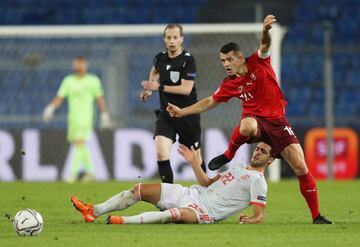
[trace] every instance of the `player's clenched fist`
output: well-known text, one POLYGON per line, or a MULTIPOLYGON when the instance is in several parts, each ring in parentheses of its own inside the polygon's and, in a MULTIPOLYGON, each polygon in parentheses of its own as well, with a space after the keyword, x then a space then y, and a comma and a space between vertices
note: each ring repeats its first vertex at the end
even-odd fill
POLYGON ((182 117, 182 110, 178 107, 177 106, 170 103, 168 103, 168 105, 166 109, 171 117, 182 117))
POLYGON ((150 90, 143 89, 140 91, 139 98, 142 102, 143 102, 147 101, 150 97, 152 95, 152 91, 150 90))
POLYGON ((276 22, 276 19, 274 15, 267 15, 264 20, 263 29, 263 31, 267 31, 271 29, 272 28, 272 24, 276 22))

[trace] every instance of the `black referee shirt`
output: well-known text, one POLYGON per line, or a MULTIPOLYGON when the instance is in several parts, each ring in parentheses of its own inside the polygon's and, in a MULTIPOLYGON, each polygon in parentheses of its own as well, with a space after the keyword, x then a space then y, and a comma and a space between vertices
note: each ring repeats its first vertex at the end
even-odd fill
MULTIPOLYGON (((196 74, 196 67, 194 57, 187 51, 183 50, 181 54, 173 58, 169 58, 167 51, 161 52, 155 56, 153 65, 156 70, 159 74, 159 81, 160 85, 172 86, 176 86, 181 85, 181 79, 190 80, 195 80, 196 74)), ((193 104, 197 102, 197 94, 195 84, 190 94, 191 95, 184 95, 174 94, 163 92, 159 92, 160 101, 161 109, 165 110, 167 106, 168 102, 176 105, 182 108, 193 104)))

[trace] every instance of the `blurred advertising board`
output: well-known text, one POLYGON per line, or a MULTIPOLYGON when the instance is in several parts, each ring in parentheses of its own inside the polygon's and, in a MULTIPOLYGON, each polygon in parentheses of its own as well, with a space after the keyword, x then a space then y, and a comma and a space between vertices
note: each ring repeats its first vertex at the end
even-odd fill
MULTIPOLYGON (((335 179, 353 179, 357 177, 358 173, 359 149, 358 136, 356 132, 349 128, 334 128, 334 144, 333 148, 334 158, 334 164, 333 171, 335 179)), ((315 178, 320 179, 326 179, 328 174, 327 159, 327 151, 326 128, 311 128, 305 135, 305 139, 304 143, 305 147, 305 156, 309 169, 315 178)))
MULTIPOLYGON (((16 180, 35 181, 52 181, 66 179, 70 173, 72 152, 72 146, 66 142, 66 130, 41 130, 37 129, 5 130, 0 130, 0 181, 12 181, 16 180)), ((128 128, 124 128, 111 131, 98 131, 93 133, 87 144, 90 149, 91 157, 95 167, 95 175, 97 180, 131 180, 154 179, 158 178, 158 174, 156 158, 156 151, 152 131, 144 129, 128 128)), ((214 157, 224 152, 228 144, 228 139, 223 130, 216 128, 203 129, 202 153, 206 163, 214 157)), ((192 169, 177 152, 178 143, 174 143, 170 158, 175 180, 196 180, 192 169)), ((246 164, 249 160, 249 145, 243 145, 238 151, 230 165, 238 163, 246 164)), ((216 173, 208 171, 209 175, 212 176, 216 173)))

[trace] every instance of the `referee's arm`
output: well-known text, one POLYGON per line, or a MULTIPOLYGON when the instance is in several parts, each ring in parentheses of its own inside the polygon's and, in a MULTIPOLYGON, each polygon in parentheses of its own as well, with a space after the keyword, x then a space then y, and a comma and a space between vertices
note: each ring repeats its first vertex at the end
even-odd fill
MULTIPOLYGON (((154 66, 152 66, 152 67, 149 74, 149 81, 142 81, 142 83, 147 83, 147 84, 151 83, 155 83, 158 84, 157 82, 159 78, 159 74, 156 70, 154 66)), ((142 87, 144 88, 140 91, 139 97, 142 102, 144 102, 148 100, 152 94, 152 91, 153 90, 142 87)))
POLYGON ((159 87, 159 91, 163 91, 164 92, 173 94, 186 95, 190 95, 194 85, 194 81, 192 80, 188 80, 182 79, 181 81, 181 85, 175 86, 170 86, 164 85, 162 89, 162 90, 159 87))

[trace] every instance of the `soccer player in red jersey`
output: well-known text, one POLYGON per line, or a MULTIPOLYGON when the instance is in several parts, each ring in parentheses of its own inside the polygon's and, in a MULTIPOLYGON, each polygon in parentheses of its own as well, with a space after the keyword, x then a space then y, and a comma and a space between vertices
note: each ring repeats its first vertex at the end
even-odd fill
POLYGON ((267 15, 264 20, 259 50, 246 59, 241 52, 239 46, 235 43, 229 43, 224 45, 220 51, 220 58, 225 70, 228 75, 222 82, 219 88, 213 95, 203 99, 192 105, 184 108, 180 108, 172 104, 168 104, 167 110, 172 117, 181 117, 206 111, 234 97, 238 98, 242 100, 242 115, 240 124, 234 128, 228 148, 225 153, 211 160, 209 164, 209 169, 214 170, 229 162, 234 156, 238 148, 245 143, 252 143, 262 141, 272 146, 272 156, 286 160, 294 171, 298 178, 301 192, 305 199, 311 212, 314 224, 331 224, 332 222, 324 218, 319 211, 316 183, 313 177, 307 167, 302 148, 290 125, 285 116, 285 109, 286 103, 270 62, 270 56, 271 36, 269 31, 276 20, 275 16, 271 15, 267 15))

